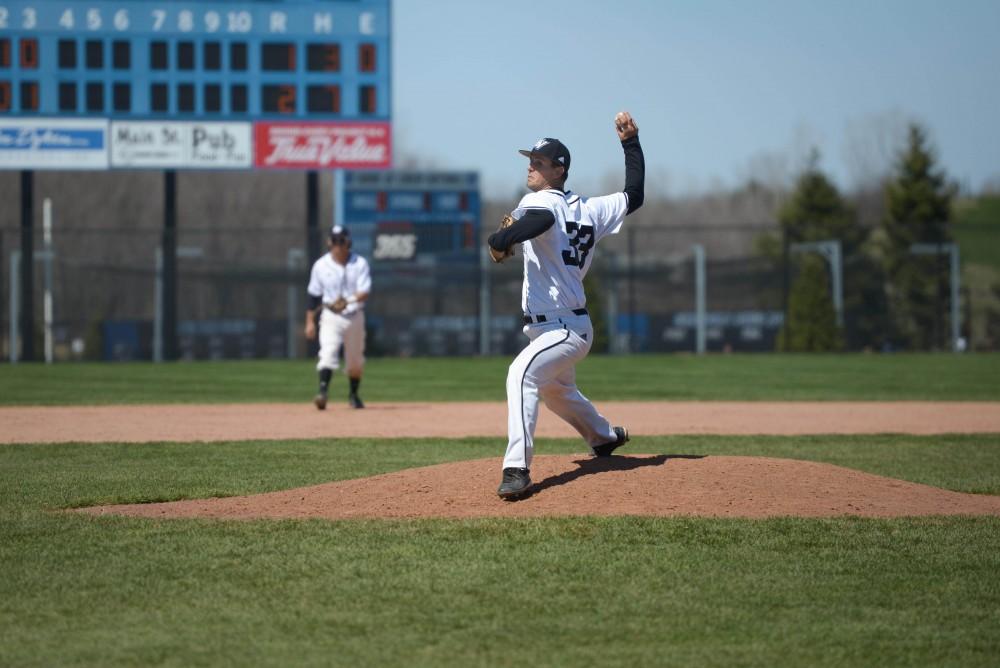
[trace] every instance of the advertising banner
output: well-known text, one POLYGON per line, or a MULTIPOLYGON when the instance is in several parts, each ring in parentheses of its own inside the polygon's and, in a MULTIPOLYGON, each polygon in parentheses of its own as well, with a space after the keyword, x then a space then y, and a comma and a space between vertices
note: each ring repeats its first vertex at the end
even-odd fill
POLYGON ((341 169, 388 168, 391 163, 391 137, 390 124, 386 122, 338 122, 325 123, 257 122, 255 126, 255 165, 259 168, 286 169, 341 169))
POLYGON ((111 166, 117 168, 237 169, 246 169, 252 167, 252 133, 251 124, 247 122, 224 123, 220 122, 128 122, 112 121, 111 126, 111 166))
POLYGON ((99 170, 108 168, 108 122, 104 119, 84 119, 76 120, 48 119, 0 118, 0 169, 75 170, 99 170))

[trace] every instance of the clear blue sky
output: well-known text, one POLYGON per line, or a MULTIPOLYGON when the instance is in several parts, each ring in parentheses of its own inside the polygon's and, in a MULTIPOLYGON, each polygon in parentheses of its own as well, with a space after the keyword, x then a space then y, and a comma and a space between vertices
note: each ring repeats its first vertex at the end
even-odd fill
POLYGON ((647 160, 647 188, 675 195, 737 185, 753 175, 767 182, 795 173, 811 145, 821 149, 821 165, 845 190, 885 165, 893 138, 909 119, 924 123, 948 176, 975 190, 1000 179, 1000 0, 572 0, 560 3, 519 0, 392 0, 393 117, 397 164, 410 157, 434 168, 479 170, 486 195, 514 198, 523 184, 525 161, 515 152, 545 135, 560 138, 572 151, 571 188, 588 195, 622 181, 623 162, 611 120, 618 109, 628 109, 636 117, 647 160))

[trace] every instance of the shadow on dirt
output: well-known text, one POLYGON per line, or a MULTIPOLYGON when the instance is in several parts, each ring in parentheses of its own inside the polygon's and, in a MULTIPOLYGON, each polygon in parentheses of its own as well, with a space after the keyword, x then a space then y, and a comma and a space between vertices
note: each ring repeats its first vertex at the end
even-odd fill
POLYGON ((531 491, 536 494, 550 488, 555 487, 569 483, 583 476, 592 475, 613 471, 627 471, 649 466, 658 466, 666 464, 670 459, 702 459, 705 455, 692 455, 680 454, 676 455, 665 454, 650 456, 629 456, 589 457, 573 461, 578 465, 577 469, 546 478, 535 484, 531 491))

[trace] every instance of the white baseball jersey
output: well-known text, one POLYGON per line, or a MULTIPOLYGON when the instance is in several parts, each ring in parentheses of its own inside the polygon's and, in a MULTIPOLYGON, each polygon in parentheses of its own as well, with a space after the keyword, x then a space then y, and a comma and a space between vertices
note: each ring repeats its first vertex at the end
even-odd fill
MULTIPOLYGON (((371 277, 368 262, 361 256, 351 253, 345 266, 334 261, 330 253, 326 253, 315 262, 312 268, 307 293, 315 297, 320 297, 324 304, 332 303, 340 297, 346 299, 358 293, 366 293, 371 291, 371 277)), ((347 305, 342 314, 346 316, 363 309, 365 302, 354 302, 347 305)))
POLYGON ((605 236, 619 232, 627 212, 628 198, 621 192, 605 196, 585 198, 572 192, 547 189, 525 195, 511 215, 518 220, 530 209, 543 209, 551 211, 555 218, 554 224, 542 234, 522 243, 524 262, 524 277, 522 289, 522 310, 528 314, 543 313, 554 310, 583 308, 586 298, 582 282, 591 264, 593 247, 605 236))

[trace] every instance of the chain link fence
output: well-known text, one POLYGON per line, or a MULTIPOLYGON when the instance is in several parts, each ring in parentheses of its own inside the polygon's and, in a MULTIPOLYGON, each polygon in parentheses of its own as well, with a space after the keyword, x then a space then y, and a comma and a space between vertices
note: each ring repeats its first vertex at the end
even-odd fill
MULTIPOLYGON (((588 303, 596 329, 595 353, 697 351, 701 335, 707 351, 773 351, 784 326, 788 292, 809 249, 783 256, 776 225, 677 225, 628 220, 622 232, 601 242, 586 282, 588 303), (704 250, 704 319, 698 319, 696 246, 704 250)), ((302 358, 315 352, 302 335, 309 265, 305 230, 300 211, 278 222, 277 215, 255 215, 265 223, 245 226, 177 224, 177 344, 181 359, 302 358)), ((43 308, 48 273, 52 297, 52 354, 55 359, 151 360, 162 350, 159 258, 163 232, 155 215, 141 225, 96 227, 66 221, 54 226, 51 257, 46 255, 41 226, 34 226, 35 359, 41 359, 44 348, 43 308)), ((367 308, 369 356, 514 354, 525 344, 521 331, 521 255, 502 265, 487 263, 479 253, 420 258, 412 262, 373 262, 373 292, 367 308)), ((872 258, 840 257, 841 298, 838 315, 847 350, 884 349, 888 307, 876 297, 882 285, 872 285, 872 258)), ((994 350, 1000 341, 1000 279, 995 270, 976 265, 962 266, 960 334, 969 349, 994 350)), ((0 315, 0 345, 5 361, 16 356, 18 293, 21 233, 8 216, 0 231, 0 289, 4 306, 0 315)), ((914 256, 940 275, 939 301, 930 305, 939 318, 933 339, 938 350, 953 348, 948 262, 914 256)))

